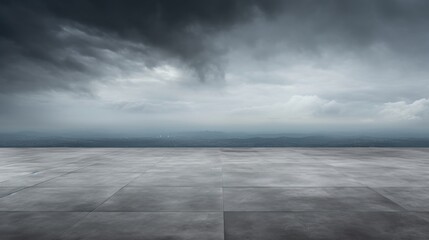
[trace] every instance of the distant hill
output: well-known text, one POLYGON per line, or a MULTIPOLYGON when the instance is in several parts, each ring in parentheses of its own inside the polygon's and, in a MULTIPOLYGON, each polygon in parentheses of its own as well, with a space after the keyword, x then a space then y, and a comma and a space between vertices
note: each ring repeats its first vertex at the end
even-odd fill
POLYGON ((0 134, 0 147, 429 147, 429 138, 410 138, 364 137, 312 136, 302 136, 294 135, 290 136, 264 135, 230 135, 219 132, 206 132, 203 134, 198 134, 194 133, 190 134, 185 133, 181 134, 171 134, 147 137, 135 137, 131 138, 121 137, 86 137, 54 136, 31 134, 0 134))

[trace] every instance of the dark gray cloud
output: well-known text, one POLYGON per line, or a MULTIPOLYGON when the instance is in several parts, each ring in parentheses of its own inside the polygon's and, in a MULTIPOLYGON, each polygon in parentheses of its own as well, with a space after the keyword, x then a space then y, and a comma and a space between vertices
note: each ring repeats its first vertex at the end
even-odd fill
POLYGON ((223 74, 221 63, 217 59, 221 50, 213 47, 210 42, 211 34, 224 30, 237 23, 249 20, 257 13, 270 14, 276 10, 277 1, 242 1, 238 0, 206 1, 189 0, 183 1, 141 1, 127 0, 123 1, 103 0, 52 1, 37 0, 35 1, 2 1, 0 7, 0 35, 1 65, 0 82, 3 91, 30 90, 40 88, 74 88, 79 85, 79 81, 86 81, 97 78, 97 66, 91 65, 95 62, 85 62, 86 58, 97 60, 103 63, 110 60, 100 55, 100 49, 107 49, 117 53, 126 50, 144 59, 149 48, 154 48, 171 56, 179 58, 195 71, 202 82, 211 77, 217 77, 223 74), (64 36, 67 27, 79 30, 102 39, 85 38, 75 33, 64 36), (143 44, 146 48, 136 45, 132 48, 126 43, 143 44))
POLYGON ((426 56, 429 51, 428 39, 429 21, 429 2, 419 0, 373 1, 369 0, 357 1, 348 0, 342 1, 305 1, 284 1, 281 12, 277 16, 275 21, 265 22, 258 26, 249 26, 248 44, 256 44, 263 40, 260 56, 268 56, 286 50, 269 47, 277 43, 285 43, 299 51, 313 53, 319 53, 327 49, 335 48, 339 54, 349 51, 365 51, 361 54, 366 54, 370 51, 374 51, 373 47, 377 44, 383 45, 396 53, 400 56, 409 58, 426 56))
POLYGON ((0 82, 2 92, 58 88, 84 90, 89 87, 84 84, 98 79, 105 73, 105 69, 100 69, 93 64, 107 64, 115 68, 127 67, 113 61, 103 54, 104 49, 123 55, 124 48, 130 54, 125 56, 139 58, 151 67, 160 61, 147 53, 157 51, 164 53, 166 57, 178 58, 194 71, 201 82, 223 79, 225 61, 220 58, 228 50, 228 46, 218 46, 212 40, 217 33, 227 33, 232 28, 251 21, 260 15, 274 21, 283 21, 283 29, 275 28, 276 32, 269 32, 263 28, 270 29, 270 20, 264 26, 254 29, 253 34, 237 39, 245 43, 251 43, 262 38, 266 45, 259 55, 263 56, 272 54, 271 42, 286 42, 300 51, 316 51, 327 46, 334 45, 348 49, 365 48, 375 43, 386 43, 401 55, 426 56, 429 51, 428 37, 429 15, 429 2, 422 0, 381 0, 377 1, 331 0, 314 1, 310 0, 186 0, 182 1, 156 0, 141 1, 133 0, 118 1, 112 0, 86 0, 66 1, 44 0, 5 0, 0 2, 0 48, 1 54, 0 82), (65 35, 67 28, 82 31, 86 36, 73 32, 65 35))

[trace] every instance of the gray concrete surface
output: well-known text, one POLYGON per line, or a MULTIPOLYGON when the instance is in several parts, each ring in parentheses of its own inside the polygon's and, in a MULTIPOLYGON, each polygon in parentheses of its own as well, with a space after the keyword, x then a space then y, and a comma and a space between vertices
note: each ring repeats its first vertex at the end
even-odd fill
POLYGON ((0 240, 21 239, 41 240, 60 239, 100 239, 107 240, 150 239, 241 240, 336 239, 340 240, 403 239, 429 239, 429 149, 425 148, 204 148, 146 148, 142 149, 126 148, 65 148, 9 149, 0 149, 0 240))

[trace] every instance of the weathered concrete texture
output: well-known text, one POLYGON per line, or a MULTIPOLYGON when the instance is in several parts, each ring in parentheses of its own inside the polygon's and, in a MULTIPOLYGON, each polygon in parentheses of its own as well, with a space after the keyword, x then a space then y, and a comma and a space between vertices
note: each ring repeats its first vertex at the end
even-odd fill
POLYGON ((429 239, 429 149, 391 148, 198 148, 117 149, 40 148, 36 149, 0 149, 0 240, 19 239, 43 240, 56 239, 126 239, 195 239, 232 240, 339 239, 343 240, 400 239, 429 239))

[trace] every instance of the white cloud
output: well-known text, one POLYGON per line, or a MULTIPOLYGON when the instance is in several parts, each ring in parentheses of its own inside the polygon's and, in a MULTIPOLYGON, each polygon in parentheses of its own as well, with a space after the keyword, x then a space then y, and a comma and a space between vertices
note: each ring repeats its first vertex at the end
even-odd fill
POLYGON ((337 113, 340 111, 340 105, 334 100, 329 100, 323 99, 315 95, 306 96, 298 95, 294 95, 285 103, 285 107, 291 111, 292 113, 305 115, 309 116, 320 115, 329 115, 337 113))
POLYGON ((336 117, 342 110, 342 105, 333 100, 327 100, 314 95, 294 95, 284 101, 274 102, 274 101, 270 104, 258 105, 243 107, 235 109, 231 112, 235 115, 243 115, 247 117, 251 116, 254 118, 260 118, 260 116, 264 116, 269 119, 286 122, 291 122, 303 120, 308 121, 312 121, 316 119, 313 117, 322 118, 336 117))
POLYGON ((428 115, 429 111, 429 99, 423 98, 408 104, 404 101, 392 102, 385 103, 381 109, 380 114, 384 119, 392 121, 411 120, 416 120, 421 119, 428 115))

